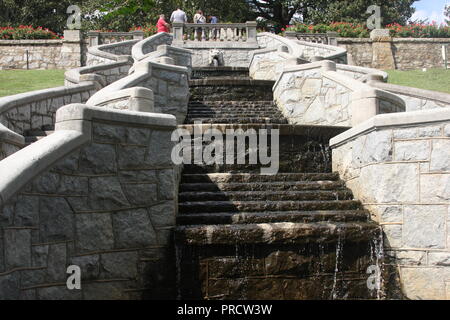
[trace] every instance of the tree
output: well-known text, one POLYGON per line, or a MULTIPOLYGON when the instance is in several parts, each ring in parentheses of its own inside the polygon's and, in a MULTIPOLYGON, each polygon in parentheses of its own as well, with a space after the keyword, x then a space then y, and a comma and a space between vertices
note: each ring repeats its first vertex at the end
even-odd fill
POLYGON ((449 18, 449 19, 446 19, 447 24, 450 26, 450 9, 450 5, 446 5, 444 10, 446 11, 444 13, 447 18, 449 18))
POLYGON ((405 24, 415 11, 411 4, 419 0, 392 0, 388 1, 382 0, 314 0, 248 0, 253 10, 262 17, 274 23, 277 30, 279 30, 291 22, 296 17, 306 23, 316 24, 321 23, 339 22, 343 21, 352 22, 364 23, 369 16, 366 12, 368 7, 374 4, 380 5, 382 9, 383 24, 386 25, 395 22, 405 24))
POLYGON ((55 32, 62 33, 65 28, 68 17, 66 12, 68 7, 73 4, 77 4, 77 1, 69 0, 25 0, 21 1, 11 0, 2 0, 0 3, 0 26, 8 26, 31 25, 35 27, 42 26, 40 27, 48 28, 55 32))

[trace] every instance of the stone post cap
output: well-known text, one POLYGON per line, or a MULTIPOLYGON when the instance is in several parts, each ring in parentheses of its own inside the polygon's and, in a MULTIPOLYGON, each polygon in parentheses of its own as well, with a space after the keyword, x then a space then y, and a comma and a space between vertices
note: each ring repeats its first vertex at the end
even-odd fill
POLYGON ((339 33, 337 32, 332 31, 328 31, 326 32, 327 36, 332 37, 339 37, 339 33))
POLYGON ((370 36, 371 40, 380 42, 385 41, 391 41, 392 39, 390 35, 390 30, 388 29, 375 29, 371 31, 370 36))
POLYGON ((64 41, 77 42, 78 42, 82 40, 82 37, 81 30, 64 30, 64 41))
POLYGON ((174 27, 180 27, 184 26, 184 23, 180 22, 173 22, 172 25, 174 27))
POLYGON ((246 22, 247 26, 252 27, 257 27, 257 22, 255 21, 248 21, 246 22))

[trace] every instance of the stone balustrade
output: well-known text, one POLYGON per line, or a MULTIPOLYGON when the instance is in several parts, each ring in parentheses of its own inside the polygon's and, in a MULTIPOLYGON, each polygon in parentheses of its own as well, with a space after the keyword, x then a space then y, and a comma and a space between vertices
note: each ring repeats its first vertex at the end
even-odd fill
POLYGON ((313 33, 315 34, 307 33, 301 33, 293 31, 286 31, 284 36, 290 39, 294 39, 307 42, 318 43, 328 45, 336 46, 338 45, 337 38, 339 34, 335 32, 319 33, 313 33))
POLYGON ((205 24, 183 23, 174 23, 173 25, 174 43, 184 43, 194 41, 210 42, 214 41, 223 42, 245 42, 252 43, 256 42, 256 32, 257 22, 248 22, 246 23, 240 23, 226 24, 222 23, 216 24, 205 24))

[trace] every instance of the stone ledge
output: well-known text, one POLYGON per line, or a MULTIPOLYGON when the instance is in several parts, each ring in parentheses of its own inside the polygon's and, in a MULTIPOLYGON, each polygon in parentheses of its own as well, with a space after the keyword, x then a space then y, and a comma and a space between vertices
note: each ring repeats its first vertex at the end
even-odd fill
POLYGON ((28 45, 56 45, 61 45, 63 44, 63 40, 0 40, 0 46, 5 45, 10 46, 14 46, 21 45, 19 46, 28 45))
POLYGON ((445 108, 441 109, 437 109, 421 111, 387 114, 378 115, 362 123, 334 138, 330 140, 330 145, 332 148, 336 148, 362 135, 381 128, 389 128, 387 127, 398 128, 416 126, 421 126, 432 123, 449 122, 450 120, 450 109, 445 108))
POLYGON ((15 145, 19 147, 23 147, 25 144, 25 138, 22 136, 12 131, 4 126, 5 125, 0 124, 0 142, 4 142, 9 143, 15 145))

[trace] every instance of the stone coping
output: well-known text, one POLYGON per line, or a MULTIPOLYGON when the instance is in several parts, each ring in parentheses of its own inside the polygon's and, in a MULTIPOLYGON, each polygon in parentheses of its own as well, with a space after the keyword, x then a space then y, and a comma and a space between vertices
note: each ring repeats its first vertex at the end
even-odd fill
POLYGON ((58 161, 85 144, 91 141, 92 137, 92 121, 98 121, 112 123, 122 123, 127 125, 140 126, 155 128, 162 130, 174 130, 176 127, 176 118, 172 115, 125 111, 94 107, 90 107, 82 104, 72 104, 63 107, 58 110, 56 116, 56 130, 53 134, 46 137, 17 152, 0 162, 0 172, 2 172, 2 179, 0 179, 0 207, 38 175, 47 170, 58 161))
POLYGON ((129 103, 127 111, 154 112, 154 96, 153 91, 147 88, 141 87, 134 87, 114 92, 107 96, 102 100, 97 101, 96 104, 100 106, 118 101, 129 100, 138 100, 142 103, 137 104, 129 103))
POLYGON ((387 91, 395 93, 409 96, 421 99, 429 100, 447 104, 450 106, 450 94, 435 91, 427 90, 404 86, 385 83, 378 81, 371 81, 367 83, 371 86, 387 91))
POLYGON ((450 108, 444 108, 440 109, 435 109, 410 112, 386 114, 378 115, 374 117, 331 139, 330 144, 331 148, 335 148, 347 142, 355 139, 362 135, 381 129, 388 128, 398 128, 418 126, 428 125, 433 123, 448 122, 450 121, 450 108))
POLYGON ((97 107, 80 104, 70 104, 59 109, 56 114, 56 130, 63 128, 67 129, 66 122, 99 120, 101 121, 121 123, 168 130, 174 130, 177 126, 176 118, 173 115, 157 113, 140 112, 125 110, 120 110, 97 107))
POLYGON ((384 81, 387 81, 389 76, 388 77, 388 73, 385 72, 377 69, 364 67, 356 66, 341 64, 337 64, 336 66, 337 70, 350 71, 352 72, 364 74, 368 76, 368 80, 371 78, 375 77, 380 78, 384 81))
POLYGON ((153 42, 154 42, 161 39, 163 42, 165 37, 166 39, 166 44, 171 44, 173 40, 173 35, 169 33, 159 33, 152 36, 138 42, 133 46, 132 51, 132 56, 135 61, 140 61, 144 59, 148 53, 144 53, 144 47, 153 42))
POLYGON ((197 87, 200 86, 273 86, 275 82, 270 80, 255 80, 251 79, 229 78, 225 79, 221 78, 215 78, 211 78, 203 79, 190 80, 188 85, 197 87))
POLYGON ((294 73, 294 72, 310 70, 315 69, 321 69, 323 68, 327 70, 336 70, 336 65, 333 61, 323 60, 322 61, 318 61, 314 62, 291 66, 288 66, 284 67, 283 71, 278 78, 275 83, 274 88, 274 92, 280 82, 283 75, 289 73, 294 73))
POLYGON ((10 110, 21 106, 27 104, 51 98, 55 98, 67 95, 70 95, 87 91, 95 89, 95 82, 84 82, 78 85, 70 86, 63 86, 52 88, 28 92, 0 98, 0 114, 4 113, 10 110))
POLYGON ((196 67, 191 69, 194 71, 217 71, 221 72, 222 71, 227 72, 231 71, 242 72, 247 72, 249 71, 248 68, 244 67, 235 67, 227 66, 215 67, 211 67, 205 66, 207 67, 196 67))
POLYGON ((210 41, 205 41, 203 42, 174 42, 174 46, 181 47, 187 49, 228 49, 243 50, 247 50, 251 49, 254 50, 260 48, 257 42, 248 42, 244 41, 242 42, 238 42, 216 41, 218 42, 210 41))
POLYGON ((102 50, 104 49, 118 47, 130 44, 135 44, 139 42, 139 40, 128 40, 126 41, 110 44, 105 44, 93 47, 88 48, 88 53, 92 54, 92 55, 111 60, 116 61, 133 61, 132 57, 129 55, 116 55, 102 50))
POLYGON ((69 131, 61 130, 13 154, 0 162, 0 172, 2 172, 2 178, 0 181, 0 208, 13 196, 29 183, 35 177, 48 169, 52 165, 72 152, 85 143, 89 141, 90 137, 86 134, 75 131, 69 131))
MULTIPOLYGON (((393 43, 394 42, 409 42, 428 43, 450 43, 450 38, 392 38, 393 43)), ((370 43, 375 42, 369 38, 337 38, 338 43, 370 43)))
POLYGON ((25 138, 22 136, 12 131, 6 127, 4 125, 0 124, 0 142, 4 142, 9 143, 15 145, 19 147, 23 147, 25 144, 25 138))
MULTIPOLYGON (((289 51, 289 55, 290 54, 297 58, 301 58, 303 52, 301 48, 295 41, 279 36, 267 32, 263 32, 258 34, 257 37, 269 37, 281 42, 288 47, 289 51)), ((270 48, 269 46, 268 49, 270 48)), ((274 47, 277 48, 279 47, 274 47)))
POLYGON ((309 125, 279 124, 241 124, 238 126, 231 124, 193 124, 189 125, 178 125, 179 128, 187 130, 192 134, 197 130, 203 133, 211 129, 216 129, 224 132, 229 129, 235 130, 240 129, 246 131, 252 129, 257 130, 266 130, 270 133, 271 130, 279 130, 280 136, 295 136, 318 137, 328 140, 350 129, 349 127, 335 126, 309 125))
POLYGON ((91 74, 96 74, 97 71, 102 71, 124 66, 129 65, 131 65, 130 61, 122 61, 118 62, 114 62, 102 64, 94 66, 86 66, 68 70, 65 74, 65 80, 69 81, 73 83, 78 83, 84 80, 80 78, 84 75, 91 74))
POLYGON ((57 39, 50 40, 46 39, 36 40, 30 40, 26 39, 28 40, 0 40, 0 46, 3 45, 13 46, 16 45, 53 45, 57 44, 58 45, 62 44, 65 40, 55 40, 57 39))

